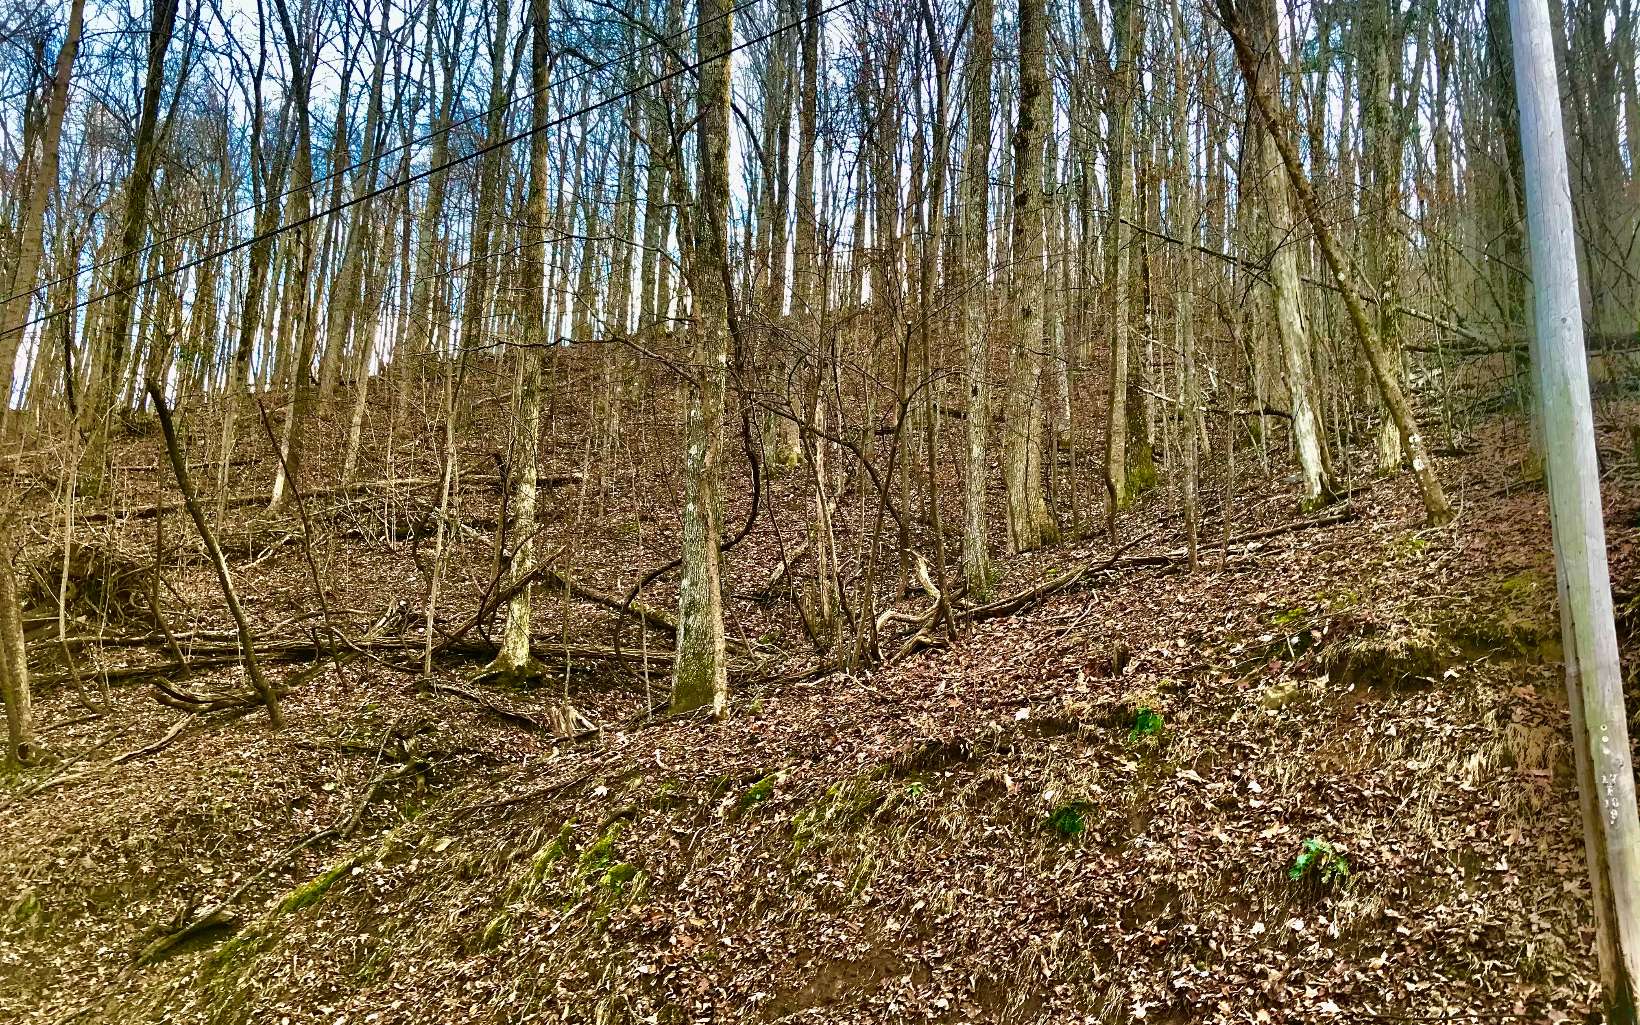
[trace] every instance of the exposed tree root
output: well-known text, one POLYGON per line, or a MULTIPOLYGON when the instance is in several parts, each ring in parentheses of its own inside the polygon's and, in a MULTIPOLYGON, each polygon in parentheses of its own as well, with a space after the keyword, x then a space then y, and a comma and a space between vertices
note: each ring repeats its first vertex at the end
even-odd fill
MULTIPOLYGON (((232 909, 249 889, 274 872, 288 866, 303 850, 330 839, 344 839, 356 829, 366 811, 386 785, 426 772, 429 767, 425 761, 415 760, 378 775, 369 782, 360 801, 338 822, 301 840, 254 873, 219 902, 201 912, 186 924, 149 943, 136 957, 136 964, 149 964, 161 959, 187 940, 213 933, 224 935, 238 925, 238 918, 232 909)), ((363 858, 363 852, 356 852, 345 859, 344 873, 363 858)), ((291 898, 286 898, 277 908, 286 910, 291 898)))

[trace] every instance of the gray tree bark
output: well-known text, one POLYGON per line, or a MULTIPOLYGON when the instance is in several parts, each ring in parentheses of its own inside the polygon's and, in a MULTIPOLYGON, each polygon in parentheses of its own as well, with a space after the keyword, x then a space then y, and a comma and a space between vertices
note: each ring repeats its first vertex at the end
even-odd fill
POLYGON ((688 265, 693 296, 694 379, 685 426, 685 498, 677 644, 671 707, 675 713, 708 706, 720 717, 726 710, 728 695, 721 584, 719 465, 728 355, 728 177, 731 47, 734 34, 730 0, 698 0, 696 33, 699 70, 697 142, 698 180, 693 230, 694 251, 688 265))
POLYGON ((1045 303, 1043 159, 1045 132, 1052 130, 1046 61, 1046 0, 1022 0, 1020 6, 1019 107, 1014 139, 1014 219, 1012 237, 1014 284, 1011 315, 1013 338, 1004 430, 1004 473, 1007 495, 1009 538, 1014 552, 1030 551, 1057 540, 1058 529, 1045 501, 1041 476, 1041 448, 1045 413, 1042 386, 1043 309, 1045 303))

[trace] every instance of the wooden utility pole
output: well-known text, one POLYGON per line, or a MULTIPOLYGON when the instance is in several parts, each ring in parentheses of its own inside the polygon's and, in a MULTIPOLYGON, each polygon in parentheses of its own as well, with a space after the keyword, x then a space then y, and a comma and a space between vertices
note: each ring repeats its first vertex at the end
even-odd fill
POLYGON ((1633 1025, 1637 1022, 1635 981, 1640 972, 1640 831, 1607 560, 1604 525, 1579 294, 1576 243, 1557 74, 1547 0, 1509 0, 1535 306, 1535 327, 1531 343, 1550 507, 1570 711, 1607 1023, 1633 1025))

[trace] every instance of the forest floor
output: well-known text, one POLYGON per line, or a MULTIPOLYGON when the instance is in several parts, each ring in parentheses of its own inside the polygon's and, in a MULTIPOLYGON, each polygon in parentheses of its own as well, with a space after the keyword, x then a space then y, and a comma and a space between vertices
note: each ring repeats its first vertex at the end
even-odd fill
MULTIPOLYGON (((1222 516, 1209 515, 1200 570, 1187 574, 1168 489, 1155 488, 1124 518, 1120 543, 1091 537, 1005 561, 998 597, 1083 566, 1075 583, 865 674, 823 670, 783 601, 754 594, 801 521, 802 488, 775 482, 760 525, 731 557, 730 634, 745 641, 726 721, 650 714, 667 687, 664 657, 649 672, 577 664, 537 690, 501 690, 472 681, 482 661, 441 659, 430 682, 411 670, 433 540, 402 517, 412 485, 303 499, 313 545, 295 514, 230 513, 223 541, 263 638, 309 648, 326 613, 363 645, 334 658, 271 662, 291 725, 276 734, 261 711, 178 712, 139 674, 112 676, 103 706, 96 668, 164 664, 142 601, 161 587, 178 645, 209 652, 228 623, 184 517, 128 515, 168 494, 153 435, 122 441, 120 485, 84 508, 79 543, 109 561, 84 590, 103 644, 81 647, 79 687, 67 678, 50 625, 35 640, 40 739, 52 757, 0 785, 0 1019, 22 1022, 454 1023, 459 1022, 1163 1022, 1584 1021, 1596 997, 1592 929, 1559 653, 1545 495, 1526 463, 1520 422, 1483 423, 1439 467, 1462 512, 1451 527, 1424 530, 1406 477, 1362 481, 1343 504, 1303 514, 1290 507, 1293 486, 1246 459, 1226 550, 1222 516), (565 693, 595 729, 561 738, 543 724, 565 693)), ((675 551, 674 480, 656 431, 628 423, 630 472, 551 489, 543 520, 562 524, 536 543, 579 581, 618 594, 675 551)), ((1640 661, 1640 472, 1628 433, 1640 407, 1602 409, 1609 544, 1627 666, 1640 661)), ((482 481, 484 430, 473 430, 461 508, 474 530, 455 538, 442 629, 458 627, 486 589, 499 490, 482 481)), ((544 586, 536 599, 539 644, 609 644, 607 611, 544 586)), ((425 439, 396 454, 370 448, 361 480, 425 480, 432 457, 425 439)), ((585 473, 593 435, 552 422, 552 473, 585 473)), ((229 475, 233 495, 261 491, 272 470, 260 456, 229 475)), ((241 686, 238 668, 200 668, 186 688, 241 686)), ((627 631, 625 647, 665 651, 664 630, 627 631)), ((52 521, 41 519, 34 541, 52 564, 52 521)), ((739 524, 749 502, 741 480, 728 519, 739 524)), ((675 608, 664 580, 644 600, 675 608)))

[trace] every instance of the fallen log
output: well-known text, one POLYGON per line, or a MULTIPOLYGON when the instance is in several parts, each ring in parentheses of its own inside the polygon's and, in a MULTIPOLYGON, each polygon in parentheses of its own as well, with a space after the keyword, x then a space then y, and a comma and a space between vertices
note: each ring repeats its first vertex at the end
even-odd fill
MULTIPOLYGON (((1122 554, 1127 548, 1121 548, 1102 564, 1085 563, 1018 593, 960 613, 960 618, 975 621, 1008 615, 1052 595, 1075 586, 1086 577, 1122 569, 1157 568, 1183 563, 1188 560, 1188 551, 1182 548, 1162 552, 1128 556, 1122 554)), ((1353 508, 1346 507, 1336 513, 1245 534, 1233 539, 1227 549, 1231 554, 1246 552, 1263 541, 1295 532, 1349 522, 1355 518, 1353 508)))
MULTIPOLYGON (((311 499, 389 489, 432 487, 441 485, 441 479, 434 477, 411 477, 360 482, 303 490, 304 497, 311 499)), ((110 523, 131 520, 150 519, 163 514, 186 511, 182 502, 160 502, 150 505, 85 513, 76 518, 82 524, 110 523)), ((220 500, 220 508, 237 508, 268 504, 269 496, 265 490, 252 493, 226 496, 220 500)), ((583 475, 578 472, 538 475, 537 486, 545 488, 565 486, 582 483, 583 475)), ((463 482, 491 487, 503 486, 504 482, 497 475, 465 475, 463 482)))
POLYGON ((538 578, 545 583, 568 590, 572 595, 620 614, 641 620, 644 624, 674 635, 678 632, 675 619, 659 609, 637 600, 627 604, 619 597, 576 582, 549 568, 544 568, 538 572, 538 578))
MULTIPOLYGON (((1187 562, 1188 554, 1184 548, 1138 555, 1123 554, 1141 539, 1135 539, 1117 550, 1102 563, 1085 562, 1014 594, 965 610, 953 610, 958 622, 978 622, 1010 615, 1077 586, 1087 579, 1125 569, 1160 568, 1187 562)), ((1291 533, 1348 522, 1355 519, 1354 509, 1347 506, 1338 512, 1245 534, 1232 540, 1227 549, 1231 553, 1246 553, 1266 540, 1291 533)), ((884 613, 879 622, 879 627, 892 622, 905 622, 914 628, 911 636, 890 662, 932 645, 934 641, 931 631, 939 610, 937 601, 934 607, 920 615, 897 612, 884 613)))
MULTIPOLYGON (((267 662, 300 663, 347 651, 420 654, 425 642, 419 638, 397 639, 365 639, 336 643, 320 640, 258 642, 253 654, 267 662)), ((583 644, 567 644, 554 640, 541 640, 532 645, 540 661, 562 660, 571 665, 618 664, 664 671, 670 667, 675 654, 669 649, 652 649, 647 653, 583 644)), ((214 642, 192 647, 192 656, 184 666, 172 661, 112 667, 92 671, 92 675, 112 681, 162 678, 174 673, 188 673, 240 664, 237 644, 214 642)), ((493 643, 481 640, 466 640, 439 649, 441 654, 464 658, 493 658, 499 648, 493 643)), ((72 682, 68 674, 35 675, 34 681, 41 686, 72 682)), ((213 704, 228 697, 206 699, 211 709, 194 708, 185 696, 175 699, 184 703, 173 707, 207 710, 236 707, 233 703, 213 704)), ((161 647, 164 638, 150 637, 149 646, 161 647)))

